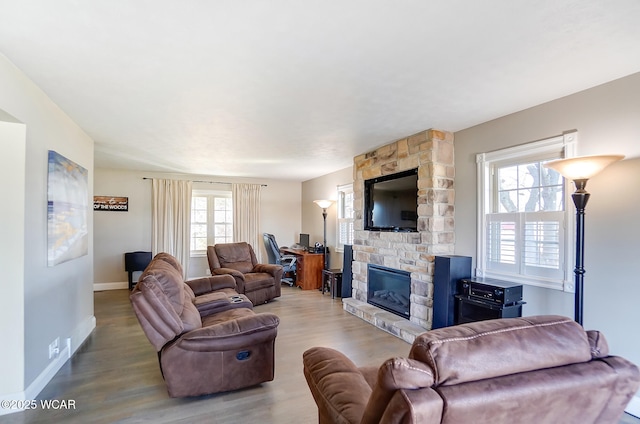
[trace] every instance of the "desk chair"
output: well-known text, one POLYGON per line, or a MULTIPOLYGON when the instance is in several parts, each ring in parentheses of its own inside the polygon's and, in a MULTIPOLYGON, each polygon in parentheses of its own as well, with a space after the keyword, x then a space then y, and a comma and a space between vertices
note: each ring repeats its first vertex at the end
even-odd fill
POLYGON ((282 266, 284 271, 282 281, 292 286, 296 283, 296 257, 292 255, 284 255, 281 253, 274 236, 268 233, 264 233, 263 238, 268 256, 268 260, 270 264, 277 264, 282 266))

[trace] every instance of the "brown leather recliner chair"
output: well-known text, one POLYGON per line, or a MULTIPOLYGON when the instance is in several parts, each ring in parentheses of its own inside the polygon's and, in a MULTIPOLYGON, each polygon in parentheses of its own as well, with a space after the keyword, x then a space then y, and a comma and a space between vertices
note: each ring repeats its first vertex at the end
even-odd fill
POLYGON ((180 264, 167 253, 157 254, 143 273, 130 296, 134 311, 145 334, 158 353, 162 373, 170 396, 175 397, 197 396, 248 387, 274 379, 274 348, 279 320, 276 315, 265 313, 255 314, 247 297, 238 295, 233 289, 235 283, 230 276, 212 276, 188 281, 201 295, 196 296, 190 286, 183 281, 180 264))
POLYGON ((207 247, 208 262, 212 275, 230 274, 236 279, 237 291, 247 296, 254 305, 265 303, 274 298, 281 296, 281 281, 283 274, 283 267, 275 264, 259 264, 252 247, 247 242, 239 242, 235 243, 222 243, 207 247))
POLYGON ((558 316, 532 317, 482 321, 429 331, 417 337, 407 358, 391 358, 380 367, 357 368, 345 355, 332 349, 315 347, 303 354, 304 374, 318 407, 319 423, 462 423, 521 424, 566 423, 585 424, 618 423, 626 406, 640 385, 640 372, 636 366, 623 358, 608 355, 608 347, 603 335, 596 331, 586 332, 571 319, 558 316))

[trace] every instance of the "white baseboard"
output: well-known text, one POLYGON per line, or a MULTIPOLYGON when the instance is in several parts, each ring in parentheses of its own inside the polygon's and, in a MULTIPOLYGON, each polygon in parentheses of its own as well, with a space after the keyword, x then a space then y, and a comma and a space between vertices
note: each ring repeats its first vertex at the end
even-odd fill
MULTIPOLYGON (((78 348, 89 336, 96 326, 96 321, 95 316, 91 316, 74 329, 70 337, 61 340, 60 352, 57 357, 51 360, 49 364, 23 392, 8 394, 4 394, 0 396, 0 401, 18 401, 31 400, 35 399, 67 361, 68 361, 78 348)), ((0 408, 0 416, 24 410, 25 409, 10 409, 0 408)))
POLYGON ((113 282, 109 283, 94 283, 93 286, 93 290, 94 292, 98 291, 115 290, 124 289, 128 289, 128 282, 113 282))
POLYGON ((633 397, 625 410, 625 412, 626 412, 636 417, 640 418, 640 392, 633 397))
POLYGON ((92 332, 96 325, 96 317, 92 315, 79 325, 72 333, 69 341, 62 341, 63 348, 57 358, 51 362, 39 376, 29 385, 25 391, 26 399, 34 399, 44 388, 60 369, 92 332))

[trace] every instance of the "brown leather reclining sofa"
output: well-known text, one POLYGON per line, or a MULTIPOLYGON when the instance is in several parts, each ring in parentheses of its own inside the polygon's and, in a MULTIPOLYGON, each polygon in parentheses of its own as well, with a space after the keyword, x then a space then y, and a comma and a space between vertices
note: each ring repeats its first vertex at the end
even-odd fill
POLYGON ((391 358, 380 367, 357 368, 345 355, 332 349, 319 347, 308 350, 303 355, 304 373, 318 409, 320 423, 483 423, 616 424, 640 383, 640 373, 636 366, 625 359, 608 355, 608 347, 603 335, 596 331, 585 332, 582 327, 569 318, 557 316, 532 317, 483 321, 429 331, 417 337, 407 358, 391 358))
POLYGON ((206 277, 184 282, 182 276, 182 267, 174 257, 166 253, 158 253, 142 274, 130 296, 134 311, 146 336, 158 352, 161 369, 170 397, 195 396, 238 389, 274 380, 274 347, 279 321, 277 316, 267 313, 254 313, 252 304, 246 296, 237 293, 234 277, 227 275, 206 277))

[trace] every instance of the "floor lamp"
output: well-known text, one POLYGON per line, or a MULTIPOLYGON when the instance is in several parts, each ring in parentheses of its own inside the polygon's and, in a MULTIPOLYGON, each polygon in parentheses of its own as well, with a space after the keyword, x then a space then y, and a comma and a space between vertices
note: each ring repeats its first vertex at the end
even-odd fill
POLYGON ((590 196, 585 188, 588 180, 607 166, 616 161, 623 159, 624 155, 604 155, 600 156, 586 156, 552 161, 543 165, 560 173, 563 177, 574 182, 576 190, 572 195, 573 202, 576 209, 576 235, 575 266, 574 270, 575 280, 575 300, 574 304, 575 312, 575 321, 582 325, 583 323, 583 302, 584 266, 584 221, 585 209, 590 196))
POLYGON ((324 264, 323 267, 324 270, 328 269, 328 257, 327 253, 326 234, 326 228, 327 208, 330 207, 333 202, 332 200, 315 200, 314 202, 323 210, 322 214, 323 218, 323 230, 324 228, 323 237, 324 264))

